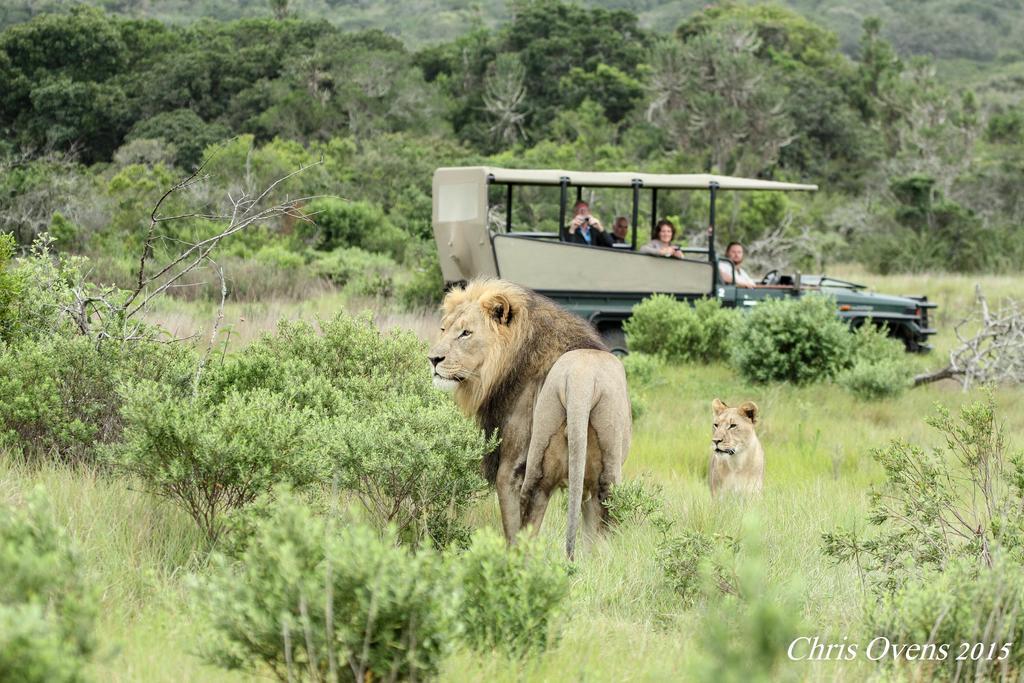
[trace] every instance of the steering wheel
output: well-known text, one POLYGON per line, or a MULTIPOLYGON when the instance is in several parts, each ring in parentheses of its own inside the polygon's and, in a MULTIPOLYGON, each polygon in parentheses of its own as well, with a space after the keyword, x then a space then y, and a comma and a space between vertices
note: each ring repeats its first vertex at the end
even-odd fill
POLYGON ((759 284, 766 285, 770 285, 774 284, 778 281, 779 277, 778 270, 774 269, 766 273, 759 284))

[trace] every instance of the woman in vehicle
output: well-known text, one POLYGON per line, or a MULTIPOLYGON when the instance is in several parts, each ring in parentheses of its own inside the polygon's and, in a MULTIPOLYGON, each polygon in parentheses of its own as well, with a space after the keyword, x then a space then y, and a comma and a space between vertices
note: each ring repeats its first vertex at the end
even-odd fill
POLYGON ((682 259, 684 254, 679 247, 672 244, 677 232, 674 224, 666 219, 661 219, 657 224, 653 234, 655 238, 641 247, 638 252, 655 256, 672 257, 682 259))

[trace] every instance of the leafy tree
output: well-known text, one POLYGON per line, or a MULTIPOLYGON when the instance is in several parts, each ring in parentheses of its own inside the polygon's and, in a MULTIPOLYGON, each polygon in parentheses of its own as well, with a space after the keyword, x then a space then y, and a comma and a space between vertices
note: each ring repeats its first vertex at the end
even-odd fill
POLYGON ((162 112, 135 124, 126 137, 127 141, 139 139, 157 139, 173 145, 175 152, 174 163, 179 167, 190 170, 202 161, 205 148, 231 136, 228 128, 223 124, 207 124, 191 109, 180 109, 174 111, 162 112))

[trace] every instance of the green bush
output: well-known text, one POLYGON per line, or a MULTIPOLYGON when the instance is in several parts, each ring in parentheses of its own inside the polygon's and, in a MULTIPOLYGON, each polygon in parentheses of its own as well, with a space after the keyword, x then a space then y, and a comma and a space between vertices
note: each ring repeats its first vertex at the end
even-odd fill
POLYGON ((980 570, 977 563, 960 558, 907 583, 898 593, 885 597, 869 610, 868 627, 874 637, 885 637, 894 643, 947 644, 950 649, 945 661, 919 662, 917 671, 930 680, 1018 680, 1024 671, 1024 655, 1016 645, 1024 640, 1024 615, 1020 614, 1020 605, 1024 603, 1024 569, 1016 562, 1000 556, 991 568, 980 570), (961 643, 982 643, 983 655, 979 658, 969 650, 962 652, 961 643), (1006 642, 1012 645, 1002 652, 999 647, 1006 642), (956 661, 959 654, 968 655, 961 661, 956 661))
POLYGON ((833 299, 822 296, 806 296, 798 299, 765 301, 757 306, 745 317, 736 334, 732 352, 732 361, 746 378, 754 382, 787 381, 799 384, 833 378, 849 364, 851 352, 851 337, 847 325, 838 318, 833 299))
POLYGON ((909 387, 909 372, 904 362, 885 362, 873 363, 857 360, 852 367, 842 372, 837 379, 838 383, 860 399, 867 400, 873 400, 898 396, 909 387))
POLYGON ((463 520, 471 504, 484 494, 487 485, 480 475, 480 463, 485 447, 480 428, 453 410, 449 402, 427 401, 411 396, 373 402, 359 418, 338 420, 327 439, 343 488, 357 497, 378 529, 392 524, 402 537, 415 545, 427 537, 435 547, 466 546, 471 530, 463 520))
POLYGON ((853 365, 840 373, 837 377, 837 382, 860 399, 871 400, 897 396, 909 387, 912 373, 912 369, 907 362, 903 345, 900 341, 887 337, 885 331, 869 323, 863 325, 857 330, 852 343, 853 365))
POLYGON ((631 318, 625 322, 624 327, 631 351, 658 355, 671 361, 716 361, 728 357, 728 344, 738 323, 738 312, 722 308, 717 299, 701 299, 692 306, 667 295, 655 294, 634 307, 631 318))
POLYGON ((604 505, 608 510, 611 517, 614 521, 621 524, 633 522, 641 522, 652 518, 658 520, 662 519, 663 503, 661 486, 657 484, 648 485, 643 479, 636 479, 613 486, 609 499, 604 501, 604 505))
POLYGON ((559 608, 570 588, 565 567, 549 553, 544 552, 538 539, 521 538, 510 548, 494 531, 482 530, 474 535, 471 547, 458 560, 458 583, 461 589, 460 615, 464 626, 464 638, 471 647, 486 652, 499 649, 512 656, 544 650, 552 635, 559 608))
POLYGON ((361 201, 349 201, 333 198, 313 200, 306 208, 306 213, 311 216, 316 225, 311 228, 302 223, 299 227, 300 236, 313 241, 312 245, 316 250, 329 251, 339 248, 357 247, 371 252, 387 254, 397 260, 402 258, 409 236, 390 222, 382 209, 377 206, 361 201))
POLYGON ((269 673, 281 680, 328 680, 349 681, 425 679, 434 674, 455 636, 452 589, 443 563, 433 552, 422 551, 412 556, 391 539, 357 523, 337 527, 286 497, 269 517, 257 524, 252 540, 235 563, 215 556, 213 575, 199 583, 196 599, 209 635, 203 638, 203 655, 217 665, 257 676, 269 673))
POLYGON ((138 477, 153 494, 170 499, 188 512, 211 541, 218 539, 224 527, 224 512, 244 507, 278 483, 285 482, 298 487, 327 479, 330 470, 316 427, 316 412, 293 405, 286 397, 260 388, 246 393, 232 392, 214 397, 205 385, 194 397, 155 382, 142 382, 124 387, 125 441, 111 451, 111 459, 120 469, 138 477))
POLYGON ((801 622, 801 603, 799 587, 778 585, 769 578, 769 567, 766 555, 763 527, 756 519, 744 524, 743 535, 744 559, 737 566, 732 590, 704 610, 696 629, 699 643, 693 662, 692 680, 727 683, 768 683, 803 680, 807 669, 788 660, 786 652, 793 640, 807 632, 801 622))
POLYGON ((74 682, 86 680, 84 669, 95 647, 93 631, 96 614, 95 600, 83 581, 80 562, 64 530, 57 526, 41 489, 32 493, 26 505, 0 505, 0 612, 0 680, 30 683, 74 682))
POLYGON ((663 518, 655 521, 661 535, 657 548, 656 560, 666 579, 685 606, 691 606, 713 586, 715 592, 736 593, 732 567, 737 546, 734 538, 720 534, 710 535, 695 529, 684 528, 678 533, 673 532, 673 523, 663 518))
POLYGON ((306 260, 303 255, 287 248, 283 245, 279 243, 263 244, 252 256, 258 262, 267 265, 287 270, 291 270, 303 268, 306 264, 306 260))
POLYGON ((1005 555, 1019 565, 1024 559, 1024 514, 1019 503, 1024 496, 1024 454, 1007 457, 1005 429, 996 416, 995 401, 990 394, 983 400, 962 406, 956 419, 941 405, 926 422, 935 429, 944 448, 924 448, 899 439, 870 453, 886 473, 884 482, 870 494, 871 507, 864 529, 834 530, 823 535, 825 553, 838 562, 855 562, 863 580, 879 595, 895 595, 908 583, 917 582, 943 570, 953 562, 964 558, 980 571, 990 571, 994 558, 1005 555))
POLYGON ((335 249, 327 253, 317 255, 312 265, 315 272, 320 276, 356 295, 388 297, 392 295, 394 288, 394 274, 399 266, 394 260, 383 254, 371 253, 357 247, 335 249))
POLYGON ((212 538, 220 535, 226 523, 223 513, 246 506, 280 482, 298 487, 335 477, 344 491, 358 499, 379 529, 392 524, 403 541, 416 545, 428 539, 436 546, 465 543, 469 534, 463 520, 466 509, 487 490, 479 471, 482 456, 492 445, 473 422, 461 416, 448 398, 434 389, 425 368, 426 348, 409 332, 380 333, 367 315, 358 319, 343 314, 322 323, 320 335, 308 323, 281 323, 276 335, 265 335, 244 351, 207 370, 193 395, 145 382, 126 390, 129 399, 125 445, 113 451, 114 461, 141 477, 152 491, 171 498, 191 513, 212 538))
POLYGON ((97 444, 109 444, 120 439, 123 423, 118 387, 123 381, 132 384, 146 378, 174 381, 183 381, 193 369, 190 363, 191 355, 186 347, 139 341, 120 344, 112 340, 97 341, 87 336, 60 334, 44 339, 26 339, 16 346, 0 347, 0 366, 5 370, 0 375, 0 444, 20 449, 27 454, 51 453, 66 461, 86 459, 94 455, 97 444))
POLYGON ((22 275, 13 271, 12 262, 16 242, 13 233, 0 234, 0 343, 13 341, 19 327, 19 317, 18 309, 22 303, 26 284, 22 275))

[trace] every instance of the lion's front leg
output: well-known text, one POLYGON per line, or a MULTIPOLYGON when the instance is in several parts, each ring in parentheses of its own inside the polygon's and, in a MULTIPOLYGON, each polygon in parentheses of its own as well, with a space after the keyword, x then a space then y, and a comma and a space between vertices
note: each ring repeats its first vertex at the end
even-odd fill
POLYGON ((520 528, 520 492, 522 473, 516 474, 516 461, 511 458, 506 458, 500 462, 495 482, 503 528, 507 542, 512 545, 520 528))

